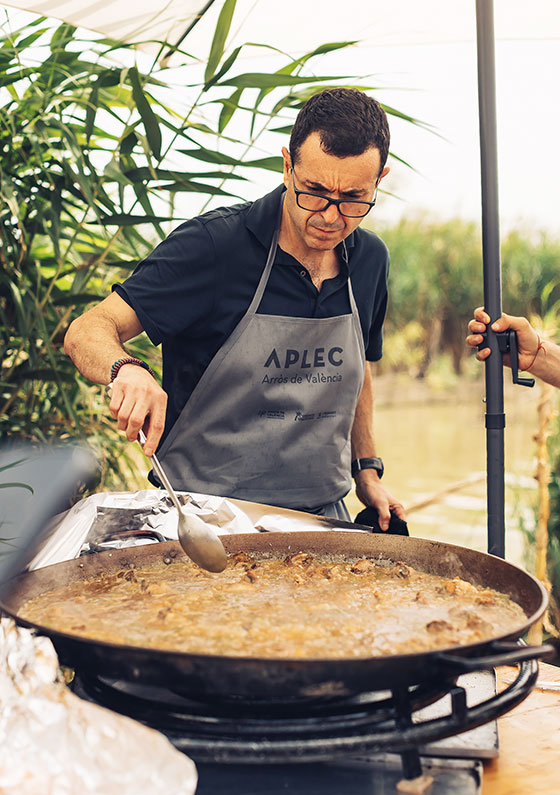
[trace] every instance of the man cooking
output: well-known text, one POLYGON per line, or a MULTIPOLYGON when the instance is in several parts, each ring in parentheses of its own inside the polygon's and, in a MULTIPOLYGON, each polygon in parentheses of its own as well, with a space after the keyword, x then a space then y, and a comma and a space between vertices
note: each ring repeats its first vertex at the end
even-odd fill
POLYGON ((299 110, 288 148, 283 147, 284 184, 255 202, 217 209, 182 224, 145 259, 125 282, 114 286, 112 294, 72 323, 65 338, 65 350, 85 377, 100 384, 112 383, 110 411, 131 442, 143 427, 147 437, 144 452, 149 456, 156 451, 173 485, 178 489, 237 498, 349 519, 343 500, 354 475, 359 500, 378 511, 381 530, 388 529, 391 511, 404 520, 403 508, 380 482, 384 466, 376 454, 373 432, 373 385, 368 365, 382 356, 382 329, 387 303, 388 253, 380 238, 358 226, 374 205, 379 184, 388 172, 389 129, 385 112, 376 101, 357 90, 334 88, 317 93, 299 110), (128 354, 123 344, 145 330, 154 345, 162 344, 163 388, 159 385, 146 364, 128 354))

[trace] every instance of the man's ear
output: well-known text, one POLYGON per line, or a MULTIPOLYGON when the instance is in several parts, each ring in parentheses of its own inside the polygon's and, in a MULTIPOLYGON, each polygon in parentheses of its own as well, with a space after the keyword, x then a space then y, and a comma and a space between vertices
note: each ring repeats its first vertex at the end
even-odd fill
POLYGON ((389 173, 390 169, 390 167, 386 166, 381 173, 378 179, 377 184, 389 173))
POLYGON ((283 165, 283 173, 284 185, 288 188, 289 184, 291 172, 291 159, 289 151, 286 147, 282 147, 283 165))

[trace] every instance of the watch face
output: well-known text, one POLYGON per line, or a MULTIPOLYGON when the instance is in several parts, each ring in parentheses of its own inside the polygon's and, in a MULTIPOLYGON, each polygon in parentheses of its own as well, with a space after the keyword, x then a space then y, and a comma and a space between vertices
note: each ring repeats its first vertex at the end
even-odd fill
POLYGON ((356 459, 352 462, 351 471, 353 478, 360 471, 367 469, 375 469, 378 473, 380 479, 384 472, 384 466, 381 458, 375 457, 367 458, 356 459))

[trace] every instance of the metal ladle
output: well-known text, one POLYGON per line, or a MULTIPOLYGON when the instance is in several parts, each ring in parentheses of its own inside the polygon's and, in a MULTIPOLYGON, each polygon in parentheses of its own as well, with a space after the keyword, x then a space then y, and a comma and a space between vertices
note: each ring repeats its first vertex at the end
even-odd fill
MULTIPOLYGON (((177 496, 157 456, 153 454, 152 456, 146 456, 152 463, 154 469, 162 485, 166 490, 174 506, 178 512, 178 539, 185 553, 200 567, 212 572, 220 572, 225 569, 227 561, 227 555, 221 541, 212 528, 195 514, 188 514, 184 512, 177 496)), ((138 435, 138 439, 143 451, 146 437, 141 429, 138 435)), ((110 395, 111 387, 110 383, 105 389, 110 395)))
MULTIPOLYGON (((178 538, 182 548, 191 559, 202 568, 212 572, 221 572, 226 568, 227 556, 222 542, 211 527, 195 514, 187 513, 183 511, 177 495, 172 486, 156 455, 154 454, 149 458, 160 481, 178 512, 178 538)), ((145 433, 140 429, 138 437, 142 449, 146 441, 145 433)))

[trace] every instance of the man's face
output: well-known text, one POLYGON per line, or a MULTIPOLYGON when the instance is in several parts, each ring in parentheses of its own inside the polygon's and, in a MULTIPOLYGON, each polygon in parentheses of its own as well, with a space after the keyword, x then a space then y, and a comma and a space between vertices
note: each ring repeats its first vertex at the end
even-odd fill
POLYGON ((292 164, 288 150, 283 147, 284 167, 284 183, 287 189, 282 222, 282 231, 296 248, 302 250, 327 251, 333 249, 357 227, 363 219, 342 216, 336 205, 330 205, 320 213, 301 209, 297 203, 293 185, 299 190, 322 195, 335 199, 372 201, 378 181, 388 173, 389 169, 385 168, 380 176, 380 156, 377 148, 371 148, 356 156, 340 158, 325 152, 321 146, 319 132, 312 132, 302 144, 292 173, 292 164))

